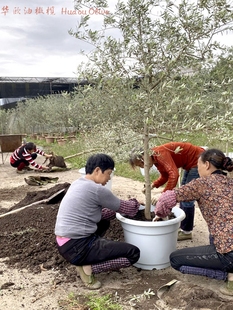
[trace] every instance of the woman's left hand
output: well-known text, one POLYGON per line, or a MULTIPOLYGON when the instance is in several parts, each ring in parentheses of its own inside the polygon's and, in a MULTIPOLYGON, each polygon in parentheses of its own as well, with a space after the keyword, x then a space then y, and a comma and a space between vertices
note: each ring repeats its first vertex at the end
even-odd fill
POLYGON ((45 154, 45 157, 48 158, 52 158, 54 156, 51 154, 45 154))

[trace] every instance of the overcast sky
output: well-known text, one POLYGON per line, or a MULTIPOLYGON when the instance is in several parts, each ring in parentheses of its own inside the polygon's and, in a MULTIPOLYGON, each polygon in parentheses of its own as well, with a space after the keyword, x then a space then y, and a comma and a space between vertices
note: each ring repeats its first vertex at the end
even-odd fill
MULTIPOLYGON (((75 29, 82 15, 71 15, 67 13, 74 10, 74 0, 0 0, 0 77, 74 77, 77 70, 77 65, 84 59, 79 53, 81 49, 86 49, 91 48, 68 34, 69 29, 75 29)), ((96 18, 98 22, 98 16, 96 18)))
MULTIPOLYGON (((89 50, 91 47, 68 34, 69 29, 75 29, 82 16, 78 14, 74 15, 70 14, 74 9, 74 0, 0 0, 0 77, 75 77, 78 65, 85 57, 80 55, 80 49, 89 50)), ((96 28, 99 29, 101 17, 96 14, 92 14, 96 24, 96 28)), ((232 34, 228 38, 220 36, 220 41, 232 42, 232 34)), ((117 0, 112 0, 112 4, 117 0)))

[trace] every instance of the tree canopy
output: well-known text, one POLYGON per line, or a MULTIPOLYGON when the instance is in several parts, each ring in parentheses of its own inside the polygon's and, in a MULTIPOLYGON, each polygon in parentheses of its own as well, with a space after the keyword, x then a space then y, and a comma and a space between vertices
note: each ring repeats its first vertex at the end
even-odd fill
MULTIPOLYGON (((98 30, 92 27, 91 22, 93 16, 87 15, 81 19, 76 31, 69 30, 71 35, 92 45, 94 49, 88 54, 89 62, 80 70, 85 76, 94 76, 98 79, 101 86, 95 94, 95 98, 97 109, 93 111, 95 116, 99 115, 102 124, 108 126, 107 115, 111 115, 112 122, 142 134, 144 143, 146 188, 150 189, 148 155, 150 132, 157 134, 163 132, 173 134, 177 130, 184 131, 205 129, 210 130, 220 121, 225 129, 230 114, 222 113, 222 106, 227 104, 231 111, 233 107, 227 103, 226 95, 231 101, 231 90, 218 99, 220 104, 207 100, 209 91, 203 91, 206 85, 192 83, 192 78, 197 82, 199 72, 205 68, 216 57, 220 51, 225 49, 216 39, 216 35, 227 30, 232 30, 233 11, 229 1, 192 1, 184 0, 178 1, 130 0, 126 1, 118 0, 110 13, 103 16, 102 25, 98 30), (128 81, 133 77, 140 77, 140 86, 137 90, 133 90, 128 87, 128 81), (213 122, 213 109, 218 112, 217 119, 213 122), (121 108, 115 110, 116 105, 121 108), (108 101, 110 95, 112 101, 108 101), (98 109, 102 112, 98 114, 98 109)), ((85 0, 77 0, 76 9, 81 9, 83 5, 97 8, 106 8, 111 7, 112 1, 85 0)), ((148 197, 147 205, 151 204, 148 197)), ((215 101, 213 95, 211 100, 215 101)))

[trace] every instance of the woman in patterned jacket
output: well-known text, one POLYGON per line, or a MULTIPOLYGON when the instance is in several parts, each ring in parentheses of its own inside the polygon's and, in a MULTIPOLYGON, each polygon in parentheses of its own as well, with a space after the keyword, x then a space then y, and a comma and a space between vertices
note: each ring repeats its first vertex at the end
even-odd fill
POLYGON ((210 245, 199 246, 177 250, 170 255, 171 266, 175 269, 183 273, 202 275, 219 279, 227 279, 227 286, 220 289, 223 294, 233 295, 233 179, 227 176, 226 171, 233 171, 233 164, 232 160, 224 155, 224 153, 217 149, 208 149, 199 156, 198 163, 198 170, 200 178, 193 180, 187 184, 175 189, 164 192, 160 197, 155 208, 155 214, 160 217, 165 217, 178 202, 195 200, 197 201, 201 212, 207 224, 210 234, 210 245))

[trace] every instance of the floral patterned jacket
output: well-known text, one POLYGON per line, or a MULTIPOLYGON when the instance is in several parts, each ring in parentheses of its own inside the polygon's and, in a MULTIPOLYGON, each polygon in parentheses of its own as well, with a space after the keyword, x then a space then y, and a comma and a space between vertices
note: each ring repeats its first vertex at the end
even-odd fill
POLYGON ((161 217, 165 217, 176 204, 178 202, 196 200, 204 218, 208 226, 209 231, 213 239, 217 252, 222 253, 227 253, 233 250, 233 179, 230 178, 222 174, 214 173, 209 176, 200 178, 193 180, 187 184, 180 187, 181 188, 166 191, 162 194, 157 203, 155 209, 155 214, 161 217))

